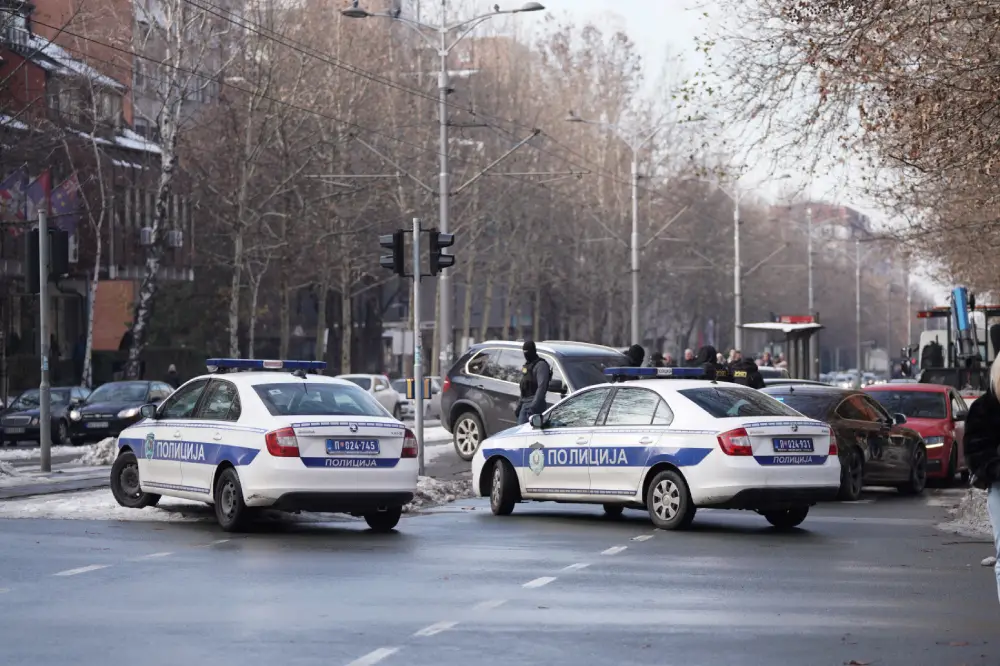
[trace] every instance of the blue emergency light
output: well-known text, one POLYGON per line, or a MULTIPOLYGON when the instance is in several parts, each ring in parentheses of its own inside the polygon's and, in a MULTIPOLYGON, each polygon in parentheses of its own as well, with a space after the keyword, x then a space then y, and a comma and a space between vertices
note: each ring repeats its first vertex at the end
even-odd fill
POLYGON ((227 370, 280 370, 310 372, 316 373, 326 368, 326 362, 322 361, 287 360, 249 359, 228 358, 212 358, 205 361, 210 373, 227 370))
POLYGON ((703 368, 699 367, 609 367, 604 370, 604 374, 610 376, 615 380, 622 381, 629 379, 655 378, 664 379, 674 378, 695 379, 703 379, 707 377, 703 368))

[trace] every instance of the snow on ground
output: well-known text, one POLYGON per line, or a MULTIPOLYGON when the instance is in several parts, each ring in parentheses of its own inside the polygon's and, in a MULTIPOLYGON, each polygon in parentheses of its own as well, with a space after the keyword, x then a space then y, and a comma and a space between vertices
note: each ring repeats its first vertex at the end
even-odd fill
POLYGON ((424 455, 425 464, 429 464, 447 452, 454 450, 454 445, 450 443, 438 444, 432 444, 425 446, 424 455))
POLYGON ((992 537, 992 529, 987 509, 985 491, 970 488, 952 510, 952 520, 939 526, 949 531, 972 536, 987 536, 992 537))
POLYGON ((404 511, 408 512, 435 505, 445 504, 460 499, 473 497, 471 481, 468 477, 445 481, 429 477, 419 477, 416 494, 413 501, 404 507, 404 511))
POLYGON ((441 426, 434 426, 436 427, 424 428, 424 442, 428 443, 447 442, 452 441, 452 435, 441 426))
MULTIPOLYGON (((4 449, 0 449, 0 461, 16 461, 40 459, 40 447, 31 447, 4 449)), ((87 447, 65 446, 55 446, 51 448, 51 455, 55 456, 83 452, 87 447)))
POLYGON ((75 461, 76 464, 95 466, 105 466, 113 464, 117 456, 118 450, 115 438, 110 437, 102 440, 97 444, 86 447, 84 455, 75 461))
POLYGON ((20 472, 10 464, 2 461, 0 461, 0 481, 6 478, 12 479, 16 477, 20 477, 20 472))

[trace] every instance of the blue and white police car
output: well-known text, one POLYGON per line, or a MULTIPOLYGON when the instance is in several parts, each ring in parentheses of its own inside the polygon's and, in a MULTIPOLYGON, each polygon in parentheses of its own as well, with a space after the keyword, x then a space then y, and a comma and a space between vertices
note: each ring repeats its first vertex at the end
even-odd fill
POLYGON ((802 523, 814 503, 837 499, 841 473, 835 437, 827 424, 806 417, 764 393, 737 384, 709 382, 701 368, 607 368, 611 383, 583 388, 527 423, 484 440, 473 460, 473 486, 479 496, 489 496, 494 515, 509 515, 517 502, 534 500, 602 504, 606 513, 617 516, 626 508, 646 508, 655 527, 667 529, 687 528, 699 507, 755 510, 778 528, 792 528, 802 523))
POLYGON ((163 495, 213 503, 219 524, 229 532, 244 527, 255 508, 295 511, 340 512, 364 517, 371 529, 388 532, 398 524, 403 506, 412 500, 416 489, 418 444, 414 435, 369 394, 351 382, 315 374, 326 366, 323 362, 232 359, 208 359, 209 374, 188 381, 159 405, 145 405, 140 409, 144 419, 124 430, 117 439, 119 452, 111 471, 111 489, 121 506, 139 508, 155 505, 163 495))

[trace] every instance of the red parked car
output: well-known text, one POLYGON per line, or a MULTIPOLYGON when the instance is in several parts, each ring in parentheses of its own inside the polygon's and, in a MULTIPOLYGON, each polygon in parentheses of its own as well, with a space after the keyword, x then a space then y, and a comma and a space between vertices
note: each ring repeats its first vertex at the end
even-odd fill
POLYGON ((868 386, 863 389, 891 413, 902 413, 907 417, 906 426, 918 432, 925 441, 927 452, 927 477, 951 481, 959 474, 963 483, 968 482, 969 472, 965 464, 963 442, 965 421, 968 413, 968 406, 958 391, 946 385, 914 383, 910 384, 885 384, 868 386))

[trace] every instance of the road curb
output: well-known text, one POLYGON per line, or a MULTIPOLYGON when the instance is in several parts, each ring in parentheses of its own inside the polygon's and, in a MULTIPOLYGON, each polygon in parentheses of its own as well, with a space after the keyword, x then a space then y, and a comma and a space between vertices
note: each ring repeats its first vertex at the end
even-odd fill
POLYGON ((75 479, 59 482, 41 482, 10 487, 0 488, 0 500, 16 499, 44 495, 58 494, 109 487, 109 479, 107 474, 90 478, 75 479))

